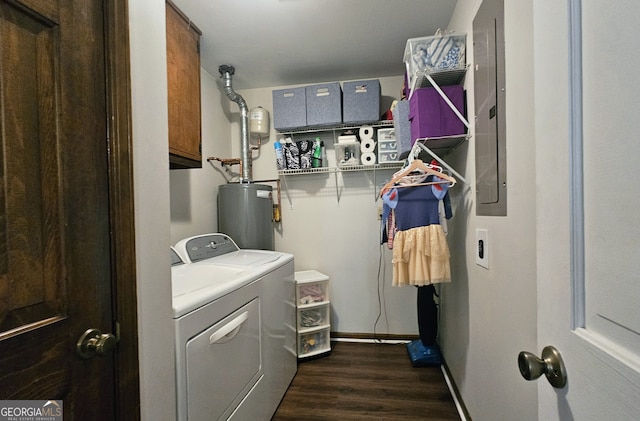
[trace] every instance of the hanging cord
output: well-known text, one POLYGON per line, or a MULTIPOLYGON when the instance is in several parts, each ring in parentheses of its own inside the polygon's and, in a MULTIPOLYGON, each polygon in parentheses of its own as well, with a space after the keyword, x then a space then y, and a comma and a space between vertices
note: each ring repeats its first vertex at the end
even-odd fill
POLYGON ((380 245, 377 278, 378 283, 377 288, 378 307, 379 309, 378 314, 373 327, 373 339, 375 343, 382 343, 382 339, 377 337, 376 331, 377 325, 382 315, 384 307, 384 314, 385 322, 388 330, 388 319, 386 305, 386 300, 383 300, 385 280, 384 275, 386 267, 384 257, 384 248, 385 244, 382 242, 383 238, 383 225, 386 221, 381 220, 381 224, 379 228, 379 241, 380 245), (382 294, 381 291, 381 286, 382 288, 382 294))

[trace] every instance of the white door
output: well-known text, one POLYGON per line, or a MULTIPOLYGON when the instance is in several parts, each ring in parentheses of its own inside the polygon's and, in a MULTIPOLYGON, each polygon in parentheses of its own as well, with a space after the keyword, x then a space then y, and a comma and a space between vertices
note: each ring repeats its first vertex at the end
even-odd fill
POLYGON ((544 346, 551 345, 558 349, 566 365, 567 385, 556 390, 542 377, 538 382, 539 420, 637 420, 640 414, 640 225, 637 215, 640 204, 640 179, 636 162, 640 159, 640 77, 640 54, 637 30, 640 19, 640 3, 636 0, 535 0, 534 5, 535 102, 537 206, 538 306, 538 356, 544 346))

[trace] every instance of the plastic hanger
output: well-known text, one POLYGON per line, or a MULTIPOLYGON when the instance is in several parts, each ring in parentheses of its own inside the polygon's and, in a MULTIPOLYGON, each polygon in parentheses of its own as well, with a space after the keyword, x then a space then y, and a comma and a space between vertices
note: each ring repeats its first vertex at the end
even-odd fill
POLYGON ((423 185, 450 183, 450 186, 455 185, 456 181, 454 178, 442 172, 437 171, 419 159, 413 159, 407 167, 395 174, 390 181, 383 186, 380 192, 380 198, 386 190, 392 187, 405 176, 415 171, 420 171, 424 173, 433 175, 442 180, 436 181, 431 182, 410 184, 402 186, 395 186, 398 187, 409 187, 423 185))

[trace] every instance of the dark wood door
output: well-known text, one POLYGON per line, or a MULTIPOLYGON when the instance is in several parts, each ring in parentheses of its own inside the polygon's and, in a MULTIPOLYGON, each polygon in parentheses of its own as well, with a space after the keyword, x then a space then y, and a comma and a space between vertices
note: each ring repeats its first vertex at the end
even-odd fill
POLYGON ((64 419, 95 420, 116 418, 117 378, 123 375, 117 371, 117 352, 86 359, 76 353, 76 342, 85 330, 92 328, 114 333, 116 316, 113 252, 113 206, 109 188, 111 161, 108 132, 113 126, 107 117, 112 109, 110 102, 108 45, 105 12, 114 6, 98 0, 0 0, 0 313, 0 399, 61 399, 64 403, 64 419))

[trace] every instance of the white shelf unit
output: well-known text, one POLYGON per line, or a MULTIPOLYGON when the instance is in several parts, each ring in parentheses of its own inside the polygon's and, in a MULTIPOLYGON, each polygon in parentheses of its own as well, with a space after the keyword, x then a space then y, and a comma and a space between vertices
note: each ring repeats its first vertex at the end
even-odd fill
POLYGON ((439 30, 432 36, 413 38, 408 39, 405 47, 404 58, 409 86, 409 99, 411 99, 417 88, 433 87, 450 109, 467 128, 467 134, 458 136, 452 136, 437 138, 416 139, 408 159, 416 158, 421 151, 425 151, 441 165, 451 171, 456 177, 467 185, 466 180, 441 158, 451 152, 469 138, 470 124, 463 114, 456 107, 440 86, 462 85, 469 66, 466 59, 467 45, 467 34, 453 31, 443 31, 439 30))
POLYGON ((470 187, 469 182, 446 162, 443 158, 447 154, 451 152, 458 146, 470 138, 468 135, 460 135, 462 136, 457 136, 434 138, 429 138, 417 139, 410 153, 410 157, 417 158, 420 152, 421 151, 425 151, 443 167, 450 171, 457 180, 470 187), (439 150, 444 151, 444 153, 440 155, 436 153, 439 150))
POLYGON ((460 85, 463 81, 469 66, 465 65, 464 67, 430 72, 419 72, 415 74, 413 79, 414 83, 410 88, 409 98, 411 97, 415 89, 419 88, 428 87, 455 85, 460 85))
POLYGON ((464 67, 457 69, 451 69, 434 72, 425 72, 415 74, 413 78, 414 83, 410 90, 409 99, 412 96, 415 89, 425 87, 433 87, 452 110, 467 128, 467 133, 462 135, 417 139, 411 152, 409 157, 416 157, 422 149, 447 169, 460 181, 466 185, 470 186, 466 179, 457 172, 445 161, 442 158, 469 139, 470 124, 466 118, 459 112, 448 97, 439 86, 457 85, 462 83, 469 66, 465 65, 464 67))
MULTIPOLYGON (((366 165, 362 164, 342 166, 330 166, 317 168, 313 168, 289 170, 279 170, 278 175, 282 178, 288 200, 291 207, 293 206, 286 177, 319 174, 333 174, 335 189, 338 203, 340 199, 340 186, 338 174, 342 173, 372 171, 375 186, 376 172, 380 170, 390 170, 402 168, 403 161, 396 161, 366 165)), ((332 133, 333 145, 337 144, 340 133, 351 130, 357 132, 361 127, 366 126, 376 129, 381 128, 393 128, 393 120, 384 120, 379 122, 365 123, 356 125, 350 124, 342 124, 323 127, 311 127, 293 130, 282 131, 280 134, 291 137, 294 141, 296 137, 325 133, 332 133)), ((374 201, 377 197, 377 192, 374 192, 374 201)))
POLYGON ((443 156, 445 156, 454 150, 469 138, 467 134, 452 136, 437 137, 433 137, 417 139, 415 142, 427 147, 432 151, 437 153, 443 156))
POLYGON ((330 310, 329 287, 329 276, 315 270, 295 271, 295 288, 288 304, 288 311, 295 312, 295 316, 286 318, 291 321, 295 320, 295 326, 287 326, 287 348, 300 359, 310 358, 331 352, 330 335, 330 310))

